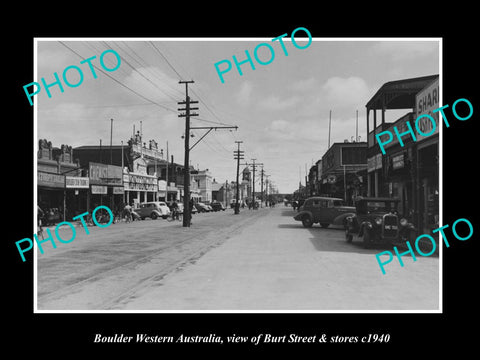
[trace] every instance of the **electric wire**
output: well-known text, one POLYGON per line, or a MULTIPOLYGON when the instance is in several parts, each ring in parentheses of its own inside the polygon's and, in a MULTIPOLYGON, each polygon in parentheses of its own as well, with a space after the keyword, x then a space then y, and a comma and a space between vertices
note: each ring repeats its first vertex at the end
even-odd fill
MULTIPOLYGON (((127 61, 127 60, 124 56, 123 60, 126 64, 132 68, 132 70, 139 74, 140 76, 146 80, 161 92, 171 99, 172 101, 176 102, 177 100, 169 94, 167 93, 162 89, 155 83, 139 71, 127 61)), ((118 47, 117 45, 117 49, 121 49, 118 47)), ((103 43, 106 45, 107 45, 105 42, 103 43)))
POLYGON ((145 68, 146 71, 159 81, 166 85, 174 94, 173 96, 182 97, 183 95, 181 91, 176 88, 165 83, 165 79, 161 77, 161 73, 157 74, 156 68, 146 63, 142 57, 131 47, 130 47, 126 41, 121 42, 128 48, 130 52, 134 54, 138 59, 138 60, 127 51, 121 47, 117 43, 117 46, 130 56, 130 58, 136 62, 139 66, 145 68))
MULTIPOLYGON (((177 111, 175 110, 162 105, 157 102, 147 98, 131 88, 102 70, 96 66, 92 64, 92 66, 114 81, 131 92, 135 94, 143 99, 160 107, 168 111, 175 113, 177 113, 177 111)), ((62 41, 58 41, 60 43, 82 59, 84 60, 86 59, 62 41)))

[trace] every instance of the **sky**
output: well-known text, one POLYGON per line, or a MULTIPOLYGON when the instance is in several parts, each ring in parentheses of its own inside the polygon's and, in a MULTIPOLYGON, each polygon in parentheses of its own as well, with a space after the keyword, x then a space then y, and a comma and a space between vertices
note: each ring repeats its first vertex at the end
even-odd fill
MULTIPOLYGON (((322 157, 328 147, 328 126, 330 110, 332 115, 330 144, 355 138, 357 110, 360 141, 366 141, 366 103, 385 82, 439 73, 439 41, 432 39, 403 40, 395 39, 322 39, 314 36, 310 46, 299 30, 295 38, 301 49, 295 47, 288 36, 283 39, 287 56, 278 41, 271 40, 281 34, 272 34, 272 38, 243 38, 199 39, 179 38, 37 39, 36 77, 31 81, 53 83, 55 71, 61 80, 64 92, 56 85, 49 87, 51 98, 43 87, 33 99, 36 111, 37 138, 50 140, 55 148, 65 144, 74 147, 85 145, 110 145, 111 118, 113 122, 112 143, 116 145, 127 142, 133 132, 142 129, 143 141, 155 140, 166 156, 167 147, 175 162, 183 164, 185 119, 178 117, 178 102, 185 100, 185 86, 179 80, 194 80, 188 87, 191 100, 198 100, 199 116, 191 118, 191 126, 238 126, 237 130, 219 129, 208 134, 190 152, 191 165, 201 170, 208 169, 217 182, 234 181, 236 176, 236 162, 232 154, 237 148, 235 141, 241 141, 246 162, 262 163, 265 173, 280 193, 292 193, 305 178, 305 170, 322 157), (116 50, 121 60, 119 68, 109 72, 101 68, 100 56, 107 49, 116 50), (274 51, 273 61, 266 65, 258 64, 253 51, 261 43, 268 43, 274 51), (222 83, 214 64, 227 59, 232 63, 232 69, 224 74, 222 83), (232 57, 236 56, 239 62, 246 59, 245 49, 251 56, 255 69, 248 63, 240 65, 242 76, 237 70, 232 57), (78 87, 68 87, 62 78, 65 67, 78 66, 84 75, 82 82, 76 69, 71 67, 66 73, 66 80, 78 87), (95 79, 87 63, 79 62, 94 56, 95 79)), ((259 59, 266 64, 272 57, 268 47, 260 46, 257 53, 259 59)), ((117 58, 110 52, 103 56, 104 65, 111 69, 117 65, 117 58)), ((386 121, 394 121, 409 110, 399 112, 386 112, 386 121)), ((191 146, 207 130, 192 130, 191 146)), ((227 63, 222 63, 219 68, 223 70, 227 63)))

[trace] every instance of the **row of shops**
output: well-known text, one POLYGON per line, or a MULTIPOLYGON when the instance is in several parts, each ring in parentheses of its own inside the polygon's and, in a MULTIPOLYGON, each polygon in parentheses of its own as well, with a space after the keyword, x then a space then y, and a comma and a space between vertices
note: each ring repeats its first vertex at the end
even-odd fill
POLYGON ((438 228, 439 216, 439 131, 440 125, 438 112, 432 112, 439 107, 439 75, 428 76, 394 81, 384 84, 366 104, 367 116, 367 142, 354 142, 334 143, 320 159, 311 168, 305 180, 306 186, 300 184, 299 188, 294 194, 294 198, 300 199, 316 195, 343 198, 347 204, 353 205, 356 196, 381 197, 394 197, 400 199, 399 212, 415 224, 417 228, 425 233, 431 233, 432 229, 438 228), (402 144, 395 135, 391 142, 385 145, 385 156, 381 151, 375 135, 387 130, 394 134, 394 126, 402 135, 402 144), (416 119, 423 114, 429 114, 436 122, 435 132, 429 118, 425 117, 420 118, 417 125, 422 132, 430 135, 426 137, 416 132, 416 142, 408 132, 407 122, 414 126, 416 119), (391 110, 403 110, 408 112, 392 122, 386 122, 386 112, 391 110), (376 112, 380 112, 378 120, 376 112))
MULTIPOLYGON (((133 136, 127 145, 104 148, 95 146, 84 146, 73 149, 63 144, 60 148, 54 148, 48 140, 40 140, 39 145, 37 163, 37 203, 42 210, 46 211, 52 222, 59 221, 68 221, 73 217, 84 212, 90 212, 101 204, 107 206, 114 212, 122 209, 127 203, 133 205, 140 203, 152 201, 183 201, 183 167, 177 164, 168 162, 163 159, 163 154, 154 148, 141 148, 133 136), (112 164, 105 164, 102 160, 108 159, 112 164)), ((197 182, 192 176, 190 196, 194 201, 198 201, 200 197, 200 190, 197 182)))
POLYGON ((414 222, 418 229, 430 234, 432 229, 438 228, 439 216, 439 132, 440 125, 438 112, 432 111, 440 107, 440 99, 439 79, 438 75, 422 77, 395 81, 384 84, 366 105, 367 111, 367 123, 368 141, 367 160, 368 164, 367 189, 367 196, 386 196, 395 197, 400 200, 399 211, 407 216, 414 222), (403 145, 399 142, 398 137, 394 136, 391 142, 385 145, 385 155, 382 154, 375 135, 385 131, 390 131, 394 133, 395 126, 400 134, 405 133, 401 138, 403 145), (407 122, 414 126, 417 118, 425 114, 429 115, 437 122, 434 132, 430 120, 425 117, 420 118, 417 125, 422 132, 432 134, 426 137, 417 131, 414 140, 408 132, 407 122), (392 123, 385 123, 385 113, 390 110, 408 109, 412 110, 392 123), (377 110, 380 111, 381 117, 377 126, 377 110), (374 119, 369 118, 372 110, 374 119))

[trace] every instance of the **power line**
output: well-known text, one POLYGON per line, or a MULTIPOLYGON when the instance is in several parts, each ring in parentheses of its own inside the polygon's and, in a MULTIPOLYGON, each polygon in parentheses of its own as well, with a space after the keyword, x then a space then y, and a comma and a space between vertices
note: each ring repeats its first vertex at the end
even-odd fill
MULTIPOLYGON (((139 74, 141 76, 155 87, 163 93, 173 101, 175 102, 178 100, 174 98, 174 97, 167 93, 156 84, 139 71, 134 67, 124 58, 123 57, 124 62, 129 66, 133 69, 132 70, 139 74)), ((109 45, 104 42, 103 43, 107 46, 109 45)), ((117 48, 120 49, 118 46, 117 44, 117 48)), ((123 48, 122 51, 124 51, 123 48)))
MULTIPOLYGON (((118 80, 113 77, 96 66, 92 64, 92 66, 113 80, 120 85, 124 87, 135 94, 143 99, 160 107, 168 111, 170 111, 174 113, 178 112, 173 109, 171 109, 156 102, 152 100, 147 98, 136 91, 132 89, 118 80)), ((86 59, 83 57, 78 53, 63 42, 59 41, 60 43, 78 56, 84 60, 86 59)))
MULTIPOLYGON (((166 57, 155 45, 151 40, 150 42, 149 42, 162 57, 170 67, 178 76, 181 80, 183 77, 175 68, 166 57)), ((212 115, 216 118, 221 121, 221 120, 208 105, 200 96, 199 94, 192 89, 191 90, 191 91, 199 100, 212 115)), ((219 124, 227 125, 229 124, 220 123, 219 124)))
POLYGON ((175 72, 181 81, 183 78, 173 66, 168 60, 162 53, 154 44, 152 41, 149 41, 150 44, 162 57, 174 72, 175 72))
MULTIPOLYGON (((154 77, 159 81, 163 83, 165 82, 163 78, 159 75, 154 71, 158 69, 154 68, 152 70, 152 66, 146 63, 140 55, 131 47, 125 41, 121 42, 140 60, 135 59, 132 55, 129 54, 129 55, 133 61, 134 60, 138 65, 142 67, 154 77)), ((175 96, 183 96, 183 94, 177 89, 172 86, 168 86, 168 83, 167 85, 171 91, 175 96)), ((122 49, 124 52, 128 54, 128 51, 125 51, 125 49, 122 49)), ((119 46, 118 43, 117 46, 119 46)))

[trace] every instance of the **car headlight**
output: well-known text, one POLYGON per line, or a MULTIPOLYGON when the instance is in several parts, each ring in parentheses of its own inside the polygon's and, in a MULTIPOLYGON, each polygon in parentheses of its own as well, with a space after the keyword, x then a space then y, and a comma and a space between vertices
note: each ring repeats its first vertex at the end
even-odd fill
POLYGON ((403 226, 405 226, 409 223, 408 222, 405 218, 401 218, 400 220, 400 224, 403 226))
POLYGON ((380 218, 376 218, 375 221, 376 224, 380 226, 382 223, 382 219, 380 218))

